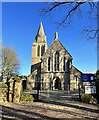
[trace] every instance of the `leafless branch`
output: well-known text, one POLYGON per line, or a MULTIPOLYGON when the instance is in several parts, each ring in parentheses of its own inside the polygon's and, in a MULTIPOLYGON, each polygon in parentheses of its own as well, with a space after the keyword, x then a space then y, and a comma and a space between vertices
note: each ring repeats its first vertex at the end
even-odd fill
MULTIPOLYGON (((88 1, 90 2, 82 2, 84 1, 80 2, 77 1, 73 2, 57 2, 49 3, 49 5, 44 8, 43 8, 41 12, 47 13, 51 13, 50 12, 55 10, 56 8, 60 7, 59 10, 63 7, 64 9, 64 14, 62 14, 61 18, 57 21, 57 19, 54 20, 56 20, 59 26, 59 27, 64 25, 66 23, 71 23, 72 19, 72 17, 75 13, 79 11, 79 14, 81 14, 81 9, 83 13, 84 12, 89 13, 90 18, 91 17, 90 19, 94 20, 98 19, 96 18, 99 17, 99 14, 98 16, 97 12, 93 12, 97 9, 98 5, 93 2, 88 1), (85 12, 82 8, 82 5, 86 5, 84 4, 88 5, 88 10, 85 10, 85 12)), ((90 30, 86 30, 83 32, 87 33, 85 34, 89 36, 91 35, 90 39, 92 39, 97 36, 97 32, 99 31, 95 30, 91 29, 93 30, 88 29, 90 30)))
POLYGON ((97 29, 84 29, 83 31, 86 35, 88 39, 92 39, 98 37, 99 31, 99 29, 95 30, 97 29))
POLYGON ((64 21, 60 22, 60 26, 61 25, 64 23, 65 23, 66 20, 70 17, 73 12, 74 11, 82 4, 86 3, 84 2, 78 2, 80 3, 76 3, 76 5, 71 9, 63 20, 64 21))
POLYGON ((66 4, 70 3, 69 4, 74 2, 54 2, 52 5, 47 8, 44 8, 40 11, 43 12, 47 13, 62 5, 66 4))

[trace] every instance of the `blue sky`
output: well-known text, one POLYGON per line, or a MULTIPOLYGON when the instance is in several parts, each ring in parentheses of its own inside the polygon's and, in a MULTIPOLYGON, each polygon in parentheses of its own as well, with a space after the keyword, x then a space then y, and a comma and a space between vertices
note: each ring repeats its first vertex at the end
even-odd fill
MULTIPOLYGON (((97 68, 97 56, 96 58, 97 51, 97 47, 96 40, 88 40, 84 38, 81 31, 84 27, 92 25, 96 26, 96 23, 89 19, 87 15, 82 13, 82 17, 77 16, 76 14, 74 15, 71 23, 69 27, 68 23, 66 26, 59 29, 58 30, 57 25, 54 21, 60 19, 60 14, 63 15, 63 11, 59 9, 54 13, 50 14, 42 15, 40 11, 43 6, 45 6, 45 3, 34 2, 30 3, 26 2, 20 3, 22 2, 16 3, 3 3, 2 6, 2 21, 3 42, 3 46, 11 46, 16 52, 18 56, 20 63, 20 74, 23 75, 29 75, 30 73, 31 62, 31 58, 32 44, 35 39, 41 20, 42 21, 47 38, 48 46, 53 42, 54 38, 54 33, 57 31, 59 35, 59 39, 60 41, 73 57, 73 65, 83 72, 95 72, 97 68)), ((81 8, 86 11, 87 7, 85 4, 85 6, 81 8)))

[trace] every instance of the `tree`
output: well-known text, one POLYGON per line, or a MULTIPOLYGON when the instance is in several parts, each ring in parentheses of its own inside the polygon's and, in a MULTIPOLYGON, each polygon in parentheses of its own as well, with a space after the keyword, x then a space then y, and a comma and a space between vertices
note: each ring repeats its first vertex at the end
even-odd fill
MULTIPOLYGON (((45 8, 44 9, 43 7, 41 11, 45 13, 53 13, 57 14, 56 12, 57 10, 62 11, 62 14, 57 13, 59 14, 59 17, 57 21, 57 25, 58 23, 59 27, 62 26, 69 24, 73 21, 73 16, 76 15, 83 16, 81 15, 87 14, 88 14, 88 15, 90 19, 91 20, 92 20, 97 23, 97 19, 99 16, 98 12, 97 11, 97 10, 99 6, 98 2, 89 2, 91 1, 87 2, 83 1, 82 2, 75 0, 77 1, 71 2, 51 2, 47 3, 45 8), (86 5, 87 6, 87 10, 84 10, 84 6, 86 5)), ((85 28, 83 28, 83 33, 86 35, 88 39, 93 39, 97 37, 97 34, 99 34, 99 29, 95 27, 98 27, 94 25, 93 27, 93 25, 91 26, 88 27, 88 26, 85 28)), ((55 14, 54 16, 54 20, 55 19, 57 19, 57 18, 55 18, 55 14)))
POLYGON ((2 77, 3 80, 7 80, 12 76, 18 74, 19 64, 18 58, 14 50, 12 49, 14 48, 8 47, 3 47, 2 50, 2 54, 0 56, 1 61, 2 59, 2 64, 0 66, 0 73, 2 77))

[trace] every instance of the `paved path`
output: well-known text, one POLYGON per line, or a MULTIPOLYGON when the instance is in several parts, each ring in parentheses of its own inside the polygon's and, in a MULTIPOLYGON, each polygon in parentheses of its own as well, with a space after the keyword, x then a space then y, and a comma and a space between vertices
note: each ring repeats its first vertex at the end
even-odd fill
POLYGON ((58 100, 56 99, 62 100, 69 99, 69 100, 73 98, 78 100, 79 98, 79 93, 78 92, 74 93, 72 93, 65 91, 60 91, 62 90, 58 91, 60 90, 56 91, 58 90, 53 91, 45 90, 47 91, 42 90, 41 92, 40 90, 40 98, 43 99, 43 98, 46 99, 52 99, 56 100, 54 99, 58 100))
POLYGON ((7 103, 3 104, 2 109, 2 116, 3 114, 2 120, 99 120, 99 107, 98 105, 94 105, 82 103, 78 101, 74 101, 74 100, 71 95, 72 94, 68 95, 64 92, 59 91, 55 91, 48 93, 48 91, 46 92, 43 91, 41 94, 42 100, 41 100, 38 102, 19 103, 7 103))
POLYGON ((60 101, 48 101, 45 100, 38 102, 19 103, 5 103, 2 107, 3 113, 2 111, 3 116, 2 120, 56 120, 54 119, 59 120, 63 119, 70 120, 99 120, 99 108, 98 110, 97 106, 84 104, 82 103, 71 101, 73 102, 66 100, 63 104, 63 101, 59 102, 60 101))

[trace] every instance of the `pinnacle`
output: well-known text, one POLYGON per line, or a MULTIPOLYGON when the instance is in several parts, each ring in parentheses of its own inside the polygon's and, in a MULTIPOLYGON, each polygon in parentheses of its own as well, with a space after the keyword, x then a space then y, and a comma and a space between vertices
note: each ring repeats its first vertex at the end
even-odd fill
POLYGON ((58 40, 58 32, 55 32, 55 40, 58 40))

